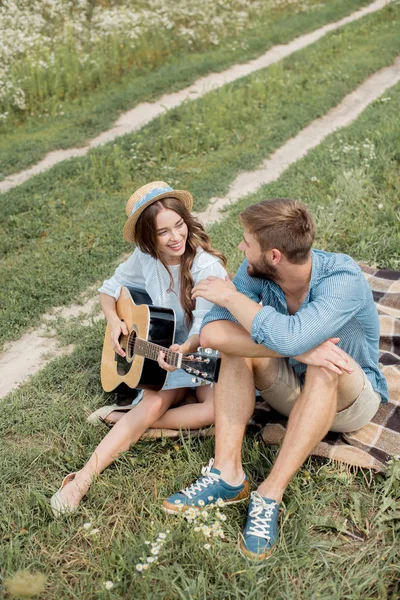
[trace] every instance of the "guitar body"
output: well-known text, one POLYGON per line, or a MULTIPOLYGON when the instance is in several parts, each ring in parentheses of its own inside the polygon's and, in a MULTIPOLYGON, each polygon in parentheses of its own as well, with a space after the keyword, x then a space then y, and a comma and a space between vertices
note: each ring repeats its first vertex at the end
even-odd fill
MULTIPOLYGON (((143 339, 168 349, 174 342, 175 328, 175 312, 171 309, 152 306, 151 298, 145 291, 132 287, 122 287, 120 296, 116 304, 116 310, 120 319, 124 321, 129 332, 135 331, 138 338, 143 339)), ((117 389, 122 383, 132 388, 150 389, 158 392, 164 385, 168 374, 166 370, 160 368, 156 362, 135 354, 131 362, 114 352, 111 344, 110 329, 107 323, 102 355, 101 370, 101 382, 104 390, 108 392, 117 389)), ((127 336, 121 336, 120 343, 121 347, 126 351, 127 336)))

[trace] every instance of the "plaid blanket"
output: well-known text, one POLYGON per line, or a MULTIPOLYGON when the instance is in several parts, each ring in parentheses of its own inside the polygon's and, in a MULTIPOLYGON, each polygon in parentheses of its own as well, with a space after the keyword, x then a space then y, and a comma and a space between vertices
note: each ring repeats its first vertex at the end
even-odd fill
MULTIPOLYGON (((371 422, 357 431, 345 434, 329 433, 314 449, 312 454, 359 467, 369 468, 383 473, 390 458, 400 453, 400 271, 376 270, 371 267, 360 265, 372 289, 379 315, 380 327, 380 358, 381 368, 387 380, 389 389, 389 403, 381 404, 377 413, 371 422)), ((259 432, 266 444, 280 444, 286 432, 286 419, 261 400, 256 402, 255 410, 249 424, 249 428, 259 432)), ((180 436, 177 430, 153 430, 146 431, 143 437, 148 439, 161 436, 172 437, 180 436)), ((214 435, 214 427, 197 432, 191 431, 190 435, 214 435)))

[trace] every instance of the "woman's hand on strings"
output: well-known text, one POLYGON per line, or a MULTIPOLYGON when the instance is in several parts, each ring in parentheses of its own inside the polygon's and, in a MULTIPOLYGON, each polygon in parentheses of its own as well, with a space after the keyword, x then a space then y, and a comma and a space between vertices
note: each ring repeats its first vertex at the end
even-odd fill
MULTIPOLYGON (((174 372, 177 368, 177 367, 170 364, 165 361, 166 354, 164 352, 160 351, 157 361, 160 367, 169 372, 174 372)), ((182 346, 178 344, 174 344, 170 346, 169 350, 171 350, 177 352, 182 352, 182 346)))
POLYGON ((126 353, 125 352, 120 345, 119 340, 121 335, 128 336, 128 330, 125 322, 118 319, 118 320, 114 321, 110 324, 111 338, 111 342, 113 350, 120 356, 125 357, 126 353))

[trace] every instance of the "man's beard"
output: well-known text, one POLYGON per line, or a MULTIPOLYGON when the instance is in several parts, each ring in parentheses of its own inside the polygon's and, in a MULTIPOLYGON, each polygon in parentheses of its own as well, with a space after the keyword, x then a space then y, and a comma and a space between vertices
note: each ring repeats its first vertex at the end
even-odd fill
POLYGON ((249 263, 247 268, 247 272, 251 277, 255 277, 263 279, 268 279, 277 282, 279 278, 278 275, 278 271, 276 267, 267 261, 269 260, 262 255, 259 260, 255 263, 249 263))

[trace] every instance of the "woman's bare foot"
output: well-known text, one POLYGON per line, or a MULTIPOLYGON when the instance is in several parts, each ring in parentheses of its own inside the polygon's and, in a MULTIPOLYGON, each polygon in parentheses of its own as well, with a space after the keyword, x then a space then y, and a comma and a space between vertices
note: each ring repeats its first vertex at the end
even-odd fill
POLYGON ((71 480, 66 483, 64 487, 60 491, 60 499, 63 504, 71 508, 73 507, 77 507, 84 496, 87 492, 90 486, 91 481, 88 481, 88 477, 82 476, 79 471, 71 480))

